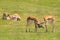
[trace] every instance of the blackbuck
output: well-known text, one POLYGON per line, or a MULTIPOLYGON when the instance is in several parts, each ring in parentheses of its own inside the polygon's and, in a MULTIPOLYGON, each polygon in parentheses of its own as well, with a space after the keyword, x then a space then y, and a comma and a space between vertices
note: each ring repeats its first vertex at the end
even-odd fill
POLYGON ((42 23, 44 22, 40 23, 37 17, 33 16, 29 16, 28 18, 27 16, 27 21, 26 32, 29 31, 30 32, 29 24, 32 22, 34 22, 35 28, 35 32, 37 32, 37 28, 44 28, 42 24, 44 24, 42 23))
POLYGON ((47 22, 48 23, 49 22, 52 26, 52 32, 56 31, 55 30, 55 17, 53 16, 44 16, 43 20, 44 19, 45 26, 46 28, 46 32, 48 32, 47 22))
POLYGON ((7 19, 14 20, 20 21, 21 19, 21 18, 18 14, 14 14, 12 15, 8 14, 7 19))
POLYGON ((20 21, 21 19, 21 17, 17 14, 10 15, 10 14, 3 13, 2 19, 9 20, 13 20, 20 21))

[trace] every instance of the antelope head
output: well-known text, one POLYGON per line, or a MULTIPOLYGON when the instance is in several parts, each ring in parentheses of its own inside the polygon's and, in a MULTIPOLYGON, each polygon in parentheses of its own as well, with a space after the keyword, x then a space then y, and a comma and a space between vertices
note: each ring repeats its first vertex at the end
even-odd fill
POLYGON ((45 22, 40 22, 42 23, 38 24, 39 29, 40 28, 44 28, 44 26, 45 22))

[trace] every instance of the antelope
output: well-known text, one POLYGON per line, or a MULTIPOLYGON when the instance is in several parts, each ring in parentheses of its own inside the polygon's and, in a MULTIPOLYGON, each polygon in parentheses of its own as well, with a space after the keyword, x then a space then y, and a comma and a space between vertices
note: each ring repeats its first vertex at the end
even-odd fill
POLYGON ((3 13, 2 19, 7 20, 15 20, 20 21, 21 19, 21 17, 17 14, 10 15, 10 14, 3 13))
POLYGON ((55 23, 54 25, 55 20, 55 17, 53 16, 44 16, 43 20, 44 19, 45 26, 46 28, 46 32, 48 32, 47 23, 50 22, 52 26, 52 32, 54 32, 55 28, 55 23))
POLYGON ((26 32, 29 31, 30 33, 30 28, 28 28, 29 26, 28 25, 32 22, 34 22, 35 28, 35 32, 37 32, 37 28, 44 28, 41 22, 40 24, 39 21, 37 18, 38 17, 33 16, 29 16, 28 18, 27 16, 27 21, 26 32))
POLYGON ((21 19, 21 17, 17 14, 15 14, 11 15, 9 13, 7 19, 14 20, 20 21, 21 19))

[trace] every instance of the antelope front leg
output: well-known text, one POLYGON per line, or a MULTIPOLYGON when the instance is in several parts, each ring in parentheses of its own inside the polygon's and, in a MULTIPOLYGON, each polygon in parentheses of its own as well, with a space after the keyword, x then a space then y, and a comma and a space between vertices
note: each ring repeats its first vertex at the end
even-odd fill
POLYGON ((37 32, 37 24, 35 24, 35 32, 37 32))
POLYGON ((45 23, 46 31, 47 33, 48 31, 48 29, 46 24, 45 23))
POLYGON ((56 24, 52 23, 52 32, 56 31, 55 30, 55 25, 56 24))

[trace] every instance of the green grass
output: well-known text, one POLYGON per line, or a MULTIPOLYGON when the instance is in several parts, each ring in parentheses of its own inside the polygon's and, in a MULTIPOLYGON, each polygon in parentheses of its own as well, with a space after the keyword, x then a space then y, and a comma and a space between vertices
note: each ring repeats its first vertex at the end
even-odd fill
POLYGON ((59 19, 60 15, 60 0, 0 0, 0 40, 60 40, 60 17, 59 19), (37 18, 38 18, 42 21, 43 20, 43 16, 45 16, 46 15, 51 15, 56 17, 55 22, 55 33, 53 33, 52 34, 50 25, 48 25, 49 32, 47 32, 46 34, 45 29, 38 29, 38 32, 34 32, 34 27, 33 26, 35 25, 32 25, 33 29, 32 27, 31 30, 33 32, 26 32, 28 33, 25 32, 26 28, 26 18, 29 16, 37 16, 37 18), (21 21, 17 22, 19 21, 4 20, 1 19, 2 15, 2 13, 3 13, 6 12, 10 14, 18 13, 21 17, 21 21))

